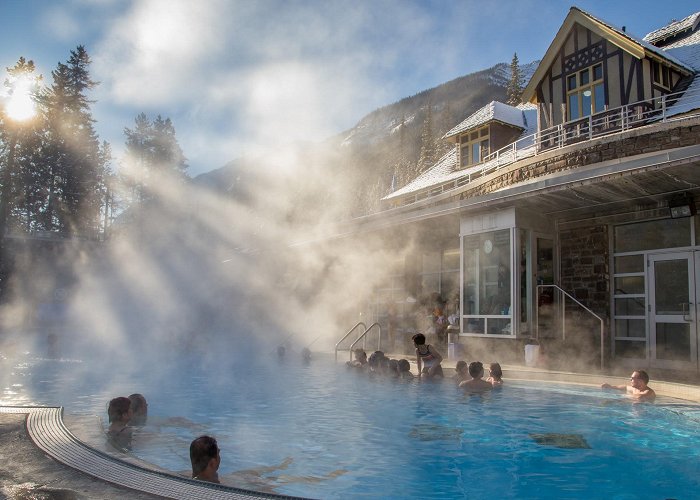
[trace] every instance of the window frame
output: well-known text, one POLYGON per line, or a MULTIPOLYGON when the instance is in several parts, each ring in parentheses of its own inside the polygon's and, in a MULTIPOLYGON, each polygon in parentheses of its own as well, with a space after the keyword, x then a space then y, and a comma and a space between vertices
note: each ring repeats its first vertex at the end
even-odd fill
POLYGON ((467 131, 460 136, 459 160, 460 168, 465 168, 482 163, 484 158, 490 153, 490 124, 485 126, 467 131), (478 152, 479 156, 478 161, 474 161, 474 152, 478 152))
POLYGON ((565 80, 566 84, 566 97, 567 119, 569 121, 577 120, 604 111, 606 107, 605 100, 605 74, 602 61, 567 75, 565 80), (597 109, 596 106, 598 92, 602 92, 602 109, 597 109), (573 116, 572 109, 572 97, 576 99, 576 107, 577 116, 573 116), (587 98, 590 102, 587 114, 583 112, 584 108, 584 98, 587 98), (600 68, 600 77, 595 79, 596 68, 600 68), (588 90, 591 95, 584 95, 588 90))

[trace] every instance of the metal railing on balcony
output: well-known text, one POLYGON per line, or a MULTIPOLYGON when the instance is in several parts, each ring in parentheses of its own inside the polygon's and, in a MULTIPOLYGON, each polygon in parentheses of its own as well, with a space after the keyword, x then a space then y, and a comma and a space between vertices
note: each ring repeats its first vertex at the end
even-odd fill
POLYGON ((481 164, 465 169, 463 175, 455 179, 434 186, 428 191, 423 191, 403 200, 406 205, 464 186, 479 178, 497 171, 519 160, 581 142, 622 132, 653 123, 679 120, 700 115, 700 86, 691 85, 686 91, 643 100, 621 106, 563 123, 526 136, 486 156, 481 164))

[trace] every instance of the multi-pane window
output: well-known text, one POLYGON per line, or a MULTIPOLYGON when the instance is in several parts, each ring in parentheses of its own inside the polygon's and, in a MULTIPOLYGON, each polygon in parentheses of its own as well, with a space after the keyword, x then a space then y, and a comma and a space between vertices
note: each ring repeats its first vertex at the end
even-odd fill
POLYGON ((567 84, 568 119, 573 120, 603 111, 605 107, 605 97, 603 81, 603 68, 602 64, 597 64, 590 67, 574 73, 568 76, 566 80, 567 84))
POLYGON ((489 127, 487 126, 460 136, 460 166, 465 167, 481 163, 488 154, 490 149, 489 138, 489 127))

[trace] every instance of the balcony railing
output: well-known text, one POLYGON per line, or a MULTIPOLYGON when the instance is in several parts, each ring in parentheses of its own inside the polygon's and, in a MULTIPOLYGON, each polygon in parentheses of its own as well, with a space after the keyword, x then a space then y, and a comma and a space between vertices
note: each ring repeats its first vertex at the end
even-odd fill
POLYGON ((427 191, 423 191, 404 199, 404 206, 464 186, 479 178, 497 171, 519 160, 581 142, 622 132, 651 123, 675 121, 692 116, 700 116, 700 87, 691 86, 688 90, 659 97, 643 100, 566 122, 521 138, 510 144, 488 155, 481 164, 465 169, 463 175, 451 181, 439 184, 427 191))

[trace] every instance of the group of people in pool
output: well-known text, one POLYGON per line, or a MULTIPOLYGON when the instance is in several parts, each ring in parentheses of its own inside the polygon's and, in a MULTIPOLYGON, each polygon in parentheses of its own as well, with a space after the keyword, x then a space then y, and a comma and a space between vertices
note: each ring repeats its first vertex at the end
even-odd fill
MULTIPOLYGON (((503 372, 499 363, 491 363, 489 367, 489 377, 484 379, 484 365, 479 361, 474 361, 468 364, 463 360, 457 362, 455 369, 456 373, 453 378, 457 382, 458 386, 468 393, 481 393, 503 385, 503 372)), ((367 371, 372 374, 376 374, 402 378, 413 378, 408 360, 404 359, 396 360, 390 359, 381 351, 375 351, 368 359, 366 352, 362 349, 355 349, 354 354, 355 359, 346 363, 348 367, 367 371)), ((412 337, 415 346, 416 362, 419 377, 431 378, 435 377, 444 378, 442 366, 442 356, 434 346, 426 343, 426 337, 419 332, 412 337)), ((605 383, 600 386, 604 389, 611 389, 624 391, 634 400, 645 402, 652 402, 656 396, 655 391, 648 386, 649 376, 643 369, 632 372, 629 385, 612 385, 605 383)))
MULTIPOLYGON (((354 349, 354 360, 345 363, 350 368, 365 371, 371 374, 399 378, 414 378, 410 370, 410 362, 406 359, 390 359, 381 351, 376 351, 368 357, 364 349, 354 349)), ((467 365, 466 361, 458 361, 456 368, 456 373, 453 378, 465 392, 482 392, 503 385, 502 370, 498 363, 491 363, 489 377, 484 381, 484 367, 480 361, 475 361, 467 365)), ((443 357, 435 347, 426 343, 425 334, 417 333, 412 338, 415 347, 416 361, 419 378, 444 378, 442 363, 443 357)))
POLYGON ((114 398, 109 402, 108 409, 109 426, 107 432, 108 442, 120 450, 130 450, 132 442, 132 431, 134 426, 142 426, 146 424, 148 404, 143 394, 135 393, 127 397, 118 397, 114 398))

